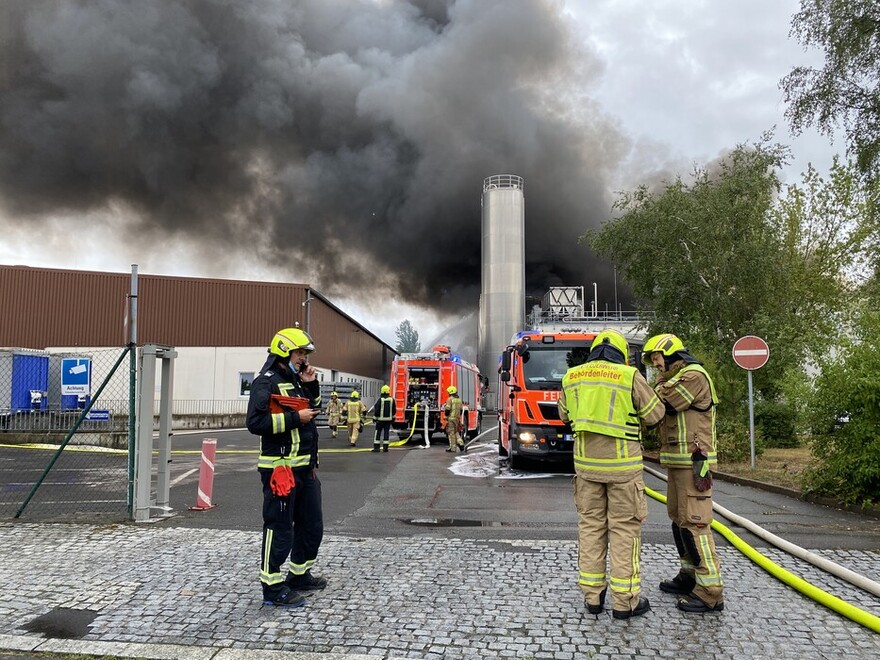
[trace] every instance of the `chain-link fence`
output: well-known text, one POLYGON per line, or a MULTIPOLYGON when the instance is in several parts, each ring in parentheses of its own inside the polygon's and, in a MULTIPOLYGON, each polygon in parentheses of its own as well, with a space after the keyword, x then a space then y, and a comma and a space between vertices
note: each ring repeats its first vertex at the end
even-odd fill
POLYGON ((130 349, 114 348, 72 353, 49 353, 43 351, 0 349, 0 520, 18 517, 28 520, 126 520, 129 516, 129 486, 131 470, 129 457, 130 413, 133 394, 130 378, 130 349))

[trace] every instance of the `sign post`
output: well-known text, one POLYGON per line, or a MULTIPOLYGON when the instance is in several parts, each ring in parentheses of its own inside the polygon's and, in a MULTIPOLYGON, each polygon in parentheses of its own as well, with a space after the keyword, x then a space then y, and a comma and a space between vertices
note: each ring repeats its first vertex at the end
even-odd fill
POLYGON ((740 337, 734 344, 732 352, 734 361, 737 365, 746 370, 748 375, 749 428, 750 434, 750 456, 752 469, 756 468, 755 451, 754 410, 753 394, 752 371, 763 367, 769 359, 769 346, 762 338, 752 335, 740 337))

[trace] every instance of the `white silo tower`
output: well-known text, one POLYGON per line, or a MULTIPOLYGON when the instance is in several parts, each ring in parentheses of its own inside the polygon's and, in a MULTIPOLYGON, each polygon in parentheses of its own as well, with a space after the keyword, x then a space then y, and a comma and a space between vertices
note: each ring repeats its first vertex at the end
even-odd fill
MULTIPOLYGON (((524 182, 521 176, 504 174, 491 176, 484 180, 482 196, 482 231, 481 240, 482 258, 478 358, 478 366, 482 374, 488 376, 494 394, 499 357, 514 333, 524 328, 525 314, 524 211, 524 182)), ((487 407, 494 406, 497 402, 487 400, 487 407)))

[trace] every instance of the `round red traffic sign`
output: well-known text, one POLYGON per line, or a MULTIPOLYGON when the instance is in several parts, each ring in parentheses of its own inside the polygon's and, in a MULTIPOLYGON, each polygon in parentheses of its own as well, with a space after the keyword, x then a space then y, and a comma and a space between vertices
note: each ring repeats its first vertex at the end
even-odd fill
POLYGON ((752 335, 748 335, 740 338, 735 342, 732 352, 735 363, 742 368, 748 370, 755 370, 764 366, 769 359, 769 349, 768 345, 762 338, 752 335))

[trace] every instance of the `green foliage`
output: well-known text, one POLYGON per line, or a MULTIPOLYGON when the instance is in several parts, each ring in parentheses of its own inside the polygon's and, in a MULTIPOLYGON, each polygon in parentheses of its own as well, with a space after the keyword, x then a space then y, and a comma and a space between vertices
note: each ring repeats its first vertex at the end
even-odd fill
POLYGON ((806 474, 806 484, 809 489, 820 494, 839 498, 850 504, 875 504, 880 501, 880 377, 880 346, 877 339, 880 335, 880 311, 862 311, 855 319, 851 339, 843 340, 826 363, 817 381, 811 408, 811 419, 814 435, 811 449, 822 462, 806 474))
POLYGON ((765 138, 757 144, 737 147, 719 164, 696 170, 689 184, 678 178, 654 191, 644 187, 620 196, 615 206, 618 216, 582 237, 598 255, 613 261, 643 306, 656 312, 647 334, 675 332, 712 375, 721 402, 717 410, 724 437, 724 450, 731 457, 742 457, 748 450, 747 374, 732 361, 731 350, 736 339, 749 333, 763 337, 772 349, 769 363, 752 374, 756 401, 767 401, 767 426, 758 434, 775 444, 793 439, 802 407, 797 398, 809 391, 803 365, 820 360, 842 329, 841 318, 859 292, 871 224, 876 194, 857 177, 852 167, 835 161, 826 180, 810 167, 800 185, 781 188, 776 173, 786 160, 786 150, 765 138))
POLYGON ((795 67, 780 83, 787 105, 786 116, 795 135, 814 123, 823 134, 832 136, 836 127, 844 128, 850 154, 854 155, 859 169, 868 179, 874 179, 880 165, 880 40, 880 4, 873 0, 801 0, 801 10, 794 16, 791 33, 806 47, 815 47, 824 50, 825 60, 822 70, 804 66, 795 67))
POLYGON ((409 320, 405 320, 400 323, 395 332, 397 338, 397 342, 395 349, 400 353, 415 352, 419 352, 421 347, 419 338, 419 334, 413 327, 409 320))
MULTIPOLYGON (((716 449, 720 463, 722 472, 724 463, 736 463, 749 461, 751 456, 751 441, 749 433, 748 412, 746 407, 744 414, 719 417, 717 424, 717 444, 716 449)), ((762 455, 764 448, 760 437, 756 433, 755 444, 755 452, 756 456, 762 455)))
POLYGON ((787 404, 776 401, 761 401, 755 404, 754 410, 756 431, 760 432, 765 447, 795 447, 799 445, 795 424, 795 411, 793 407, 787 404))

